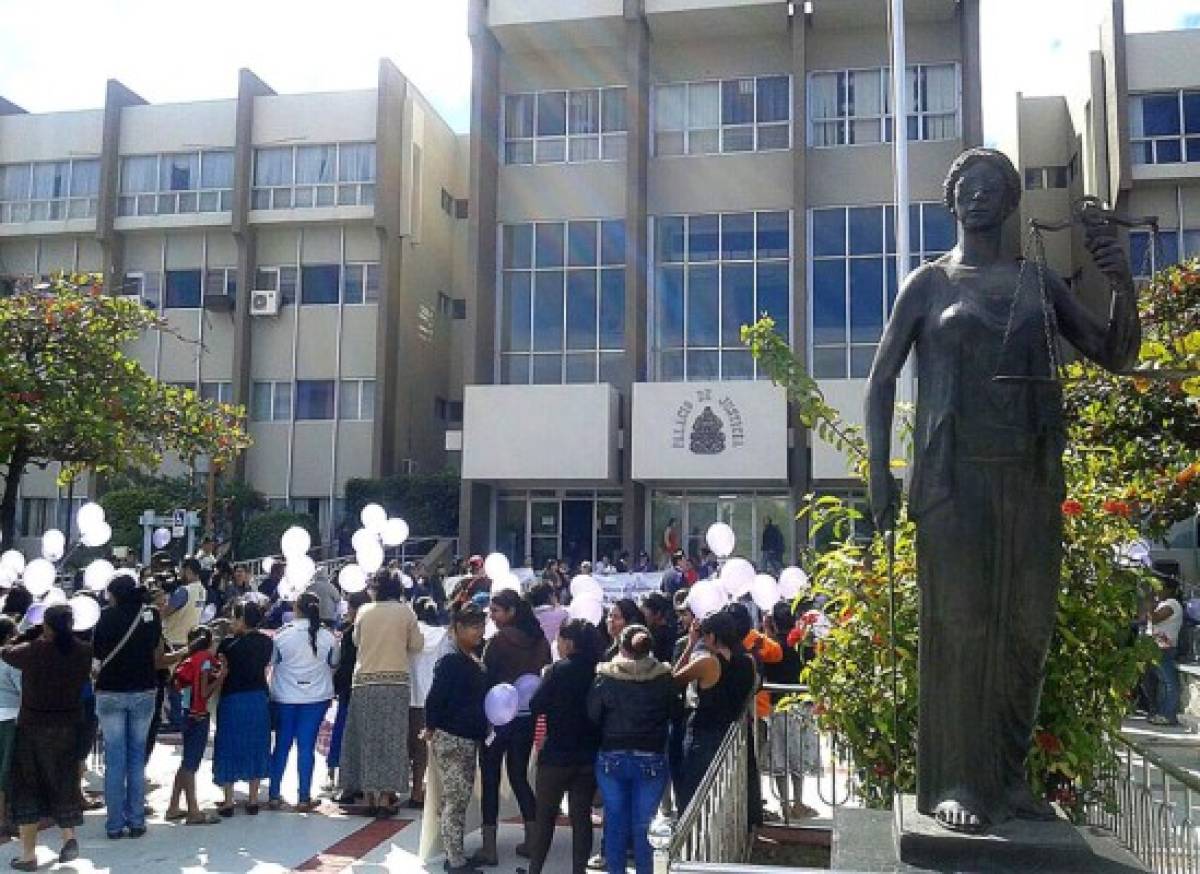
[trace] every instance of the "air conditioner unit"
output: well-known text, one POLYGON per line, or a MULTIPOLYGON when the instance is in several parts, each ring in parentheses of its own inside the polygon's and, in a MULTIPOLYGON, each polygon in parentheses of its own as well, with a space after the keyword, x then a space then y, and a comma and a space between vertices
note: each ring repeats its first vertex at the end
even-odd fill
POLYGON ((250 315, 255 316, 276 316, 279 312, 279 291, 274 289, 252 290, 250 304, 250 315))

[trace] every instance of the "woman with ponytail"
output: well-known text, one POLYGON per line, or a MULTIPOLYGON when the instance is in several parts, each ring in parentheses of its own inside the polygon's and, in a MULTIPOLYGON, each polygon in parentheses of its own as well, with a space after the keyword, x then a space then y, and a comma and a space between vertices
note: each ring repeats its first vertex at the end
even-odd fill
POLYGON ((43 818, 52 819, 62 831, 63 844, 57 861, 67 863, 77 858, 80 850, 73 830, 83 823, 76 754, 77 736, 83 718, 82 691, 91 674, 92 647, 77 641, 72 631, 73 615, 68 605, 57 605, 46 609, 41 636, 27 642, 0 649, 0 659, 22 672, 22 692, 9 786, 13 822, 20 828, 21 856, 11 862, 14 870, 33 871, 37 869, 36 847, 39 821, 43 818))
POLYGON ((334 695, 333 674, 338 662, 339 651, 333 633, 321 626, 318 597, 307 592, 300 595, 295 601, 295 618, 276 634, 273 641, 271 696, 276 734, 270 769, 269 809, 282 809, 281 782, 291 748, 296 745, 299 786, 297 812, 310 812, 318 806, 310 797, 315 758, 315 745, 322 720, 334 695))

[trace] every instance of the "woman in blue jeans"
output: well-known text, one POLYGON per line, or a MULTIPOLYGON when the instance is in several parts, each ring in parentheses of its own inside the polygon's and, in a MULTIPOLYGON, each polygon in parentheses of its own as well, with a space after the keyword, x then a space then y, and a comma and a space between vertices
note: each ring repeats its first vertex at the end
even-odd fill
POLYGON ((158 669, 172 666, 180 657, 166 654, 158 611, 147 605, 146 592, 130 574, 117 574, 109 585, 108 593, 110 605, 103 610, 93 633, 94 658, 102 665, 95 683, 96 708, 104 743, 104 789, 107 812, 106 832, 109 839, 139 838, 146 833, 144 780, 147 735, 155 707, 158 669))
POLYGON ((288 757, 293 745, 297 747, 298 795, 297 812, 309 813, 318 806, 310 797, 315 759, 315 745, 321 723, 334 695, 333 673, 338 663, 338 647, 333 634, 320 623, 318 597, 306 592, 297 598, 295 604, 295 620, 282 628, 275 636, 272 660, 271 700, 275 721, 275 743, 272 755, 268 808, 275 810, 282 809, 281 784, 288 757))
POLYGON ((597 678, 587 698, 588 717, 600 730, 600 745, 596 761, 596 778, 604 800, 604 843, 606 870, 611 874, 625 874, 626 851, 632 836, 637 874, 651 874, 654 865, 647 835, 649 824, 662 798, 669 777, 665 753, 669 723, 679 705, 670 669, 652 656, 653 640, 645 626, 631 624, 621 632, 615 657, 597 667, 597 678))

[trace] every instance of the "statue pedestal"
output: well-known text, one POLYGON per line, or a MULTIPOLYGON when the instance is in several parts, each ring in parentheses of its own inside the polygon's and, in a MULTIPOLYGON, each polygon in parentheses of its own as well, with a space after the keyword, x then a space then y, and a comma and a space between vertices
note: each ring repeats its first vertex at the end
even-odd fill
POLYGON ((1131 874, 1147 870, 1108 835, 1098 830, 1076 827, 1063 818, 1052 822, 1010 821, 977 836, 951 832, 916 810, 915 796, 904 796, 898 800, 895 812, 840 808, 834 814, 832 870, 913 874, 920 872, 1046 872, 1087 872, 1091 874, 1131 874))

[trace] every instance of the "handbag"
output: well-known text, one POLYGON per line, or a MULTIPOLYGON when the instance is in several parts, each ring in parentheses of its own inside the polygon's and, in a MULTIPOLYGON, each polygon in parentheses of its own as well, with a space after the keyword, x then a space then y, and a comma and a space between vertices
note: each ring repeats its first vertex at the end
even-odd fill
POLYGON ((97 682, 99 675, 123 649, 142 620, 144 611, 139 610, 133 621, 121 639, 114 648, 103 660, 93 659, 91 676, 93 685, 97 682))

